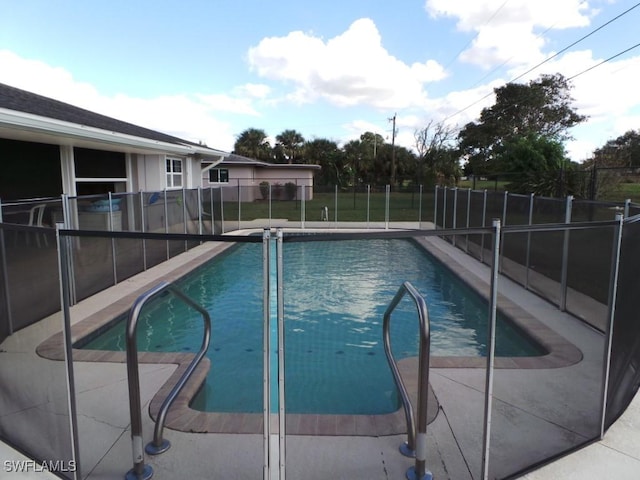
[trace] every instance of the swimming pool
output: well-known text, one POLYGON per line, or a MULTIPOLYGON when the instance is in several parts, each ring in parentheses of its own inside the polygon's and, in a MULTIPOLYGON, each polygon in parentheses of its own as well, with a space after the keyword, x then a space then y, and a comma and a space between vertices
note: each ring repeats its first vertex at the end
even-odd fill
MULTIPOLYGON (((399 407, 397 393, 382 347, 382 316, 402 281, 410 281, 426 298, 432 327, 432 355, 479 356, 485 353, 487 303, 412 241, 378 239, 356 241, 285 243, 284 248, 284 283, 286 406, 290 413, 377 414, 393 412, 399 407)), ((242 244, 188 275, 178 283, 185 293, 210 311, 213 324, 210 350, 211 368, 206 383, 192 405, 196 409, 221 412, 262 412, 262 322, 262 248, 260 244, 242 244)), ((201 317, 168 295, 144 308, 138 327, 138 343, 140 351, 196 351, 202 341, 201 317)), ((416 355, 418 345, 415 306, 406 298, 394 313, 391 334, 394 352, 398 359, 416 355)), ((532 356, 546 353, 503 319, 499 318, 498 342, 500 356, 532 356)), ((120 321, 81 348, 124 351, 124 321, 120 321)))

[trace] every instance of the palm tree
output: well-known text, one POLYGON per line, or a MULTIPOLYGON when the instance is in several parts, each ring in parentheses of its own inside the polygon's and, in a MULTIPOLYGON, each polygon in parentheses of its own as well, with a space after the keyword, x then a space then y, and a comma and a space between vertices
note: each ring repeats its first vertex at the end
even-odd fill
POLYGON ((270 144, 267 139, 267 135, 263 129, 250 128, 243 131, 238 137, 234 145, 233 153, 255 159, 264 161, 268 161, 272 160, 272 152, 270 144))
POLYGON ((284 130, 282 133, 276 136, 276 142, 277 140, 276 148, 286 160, 291 165, 294 161, 302 156, 303 149, 305 141, 304 136, 295 130, 284 130))

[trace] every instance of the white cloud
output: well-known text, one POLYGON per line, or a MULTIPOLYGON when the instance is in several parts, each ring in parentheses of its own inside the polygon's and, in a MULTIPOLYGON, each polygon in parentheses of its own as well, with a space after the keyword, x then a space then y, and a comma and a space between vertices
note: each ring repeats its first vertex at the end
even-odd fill
POLYGON ((391 126, 387 131, 379 124, 374 123, 366 120, 359 119, 348 123, 348 124, 343 125, 343 129, 348 132, 346 138, 343 143, 353 140, 359 139, 362 134, 366 132, 372 132, 380 135, 385 139, 390 136, 391 126))
POLYGON ((51 66, 41 61, 24 59, 13 53, 5 50, 0 50, 0 82, 55 99, 141 126, 163 132, 192 141, 202 141, 213 148, 230 151, 233 147, 235 138, 228 123, 218 119, 211 113, 215 111, 233 111, 253 114, 249 100, 213 95, 179 95, 158 97, 149 99, 132 98, 126 95, 105 96, 90 84, 77 81, 71 73, 61 68, 51 66))
POLYGON ((233 97, 222 94, 213 94, 211 95, 198 95, 198 99, 202 101, 212 111, 258 116, 259 114, 252 105, 252 100, 248 98, 243 98, 233 97))
POLYGON ((234 89, 234 93, 239 96, 244 97, 248 97, 258 99, 264 99, 271 93, 271 89, 268 85, 260 84, 247 83, 247 84, 239 86, 234 89))
POLYGON ((426 0, 426 10, 434 18, 451 17, 457 20, 457 27, 460 31, 470 33, 475 35, 470 47, 460 55, 460 60, 489 68, 505 63, 512 65, 533 64, 544 58, 542 51, 546 41, 539 34, 546 29, 563 29, 589 26, 590 16, 595 13, 584 0, 513 0, 506 2, 502 0, 426 0))
POLYGON ((440 80, 445 77, 444 69, 434 60, 408 65, 393 56, 383 47, 380 35, 373 21, 365 18, 356 21, 342 34, 326 41, 299 31, 293 32, 284 37, 265 38, 248 51, 249 67, 265 78, 287 82, 293 85, 294 90, 288 98, 300 104, 314 102, 320 97, 338 106, 367 105, 384 109, 403 108, 423 104, 426 99, 425 83, 440 80))

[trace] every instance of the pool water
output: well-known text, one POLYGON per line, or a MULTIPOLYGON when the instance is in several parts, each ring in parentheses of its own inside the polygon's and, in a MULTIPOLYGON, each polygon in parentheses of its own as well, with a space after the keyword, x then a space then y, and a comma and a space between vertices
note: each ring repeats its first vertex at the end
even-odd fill
MULTIPOLYGON (((289 413, 377 414, 394 412, 399 406, 399 398, 383 351, 382 324, 384 312, 402 283, 408 280, 427 300, 432 335, 431 354, 437 356, 484 356, 486 351, 487 303, 415 243, 408 240, 377 239, 333 242, 288 242, 284 244, 284 284, 286 408, 289 413)), ((206 383, 192 405, 195 409, 220 412, 262 412, 263 330, 262 244, 241 244, 176 283, 184 292, 211 312, 212 336, 209 352, 211 367, 206 383)), ((198 351, 202 338, 202 320, 199 314, 167 293, 144 308, 138 326, 138 347, 140 351, 198 351)), ((391 328, 392 348, 397 359, 418 355, 418 322, 414 303, 406 295, 392 315, 391 328)), ((498 356, 532 356, 546 353, 499 316, 496 343, 498 356)), ((108 350, 125 350, 124 319, 81 348, 108 350)))

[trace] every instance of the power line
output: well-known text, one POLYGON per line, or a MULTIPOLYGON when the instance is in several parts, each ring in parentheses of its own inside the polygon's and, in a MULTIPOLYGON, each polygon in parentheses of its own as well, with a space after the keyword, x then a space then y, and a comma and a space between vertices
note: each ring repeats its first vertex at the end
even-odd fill
MULTIPOLYGON (((590 32, 563 49, 514 78, 506 83, 513 83, 554 58, 563 53, 592 35, 620 18, 639 6, 640 6, 640 1, 634 5, 616 16, 594 30, 590 32)), ((452 114, 444 118, 443 121, 445 121, 460 114, 492 95, 494 94, 493 90, 474 102, 452 114)), ((613 58, 622 54, 631 49, 635 48, 635 46, 614 56, 613 58)), ((579 75, 597 66, 597 65, 581 73, 579 75)))
POLYGON ((572 76, 567 79, 569 81, 600 66, 605 63, 609 62, 609 61, 622 55, 640 46, 640 43, 637 44, 622 51, 602 61, 597 64, 592 66, 581 72, 572 76))
POLYGON ((640 6, 640 2, 633 6, 628 9, 594 30, 579 39, 543 61, 511 80, 510 83, 511 83, 523 77, 534 70, 565 52, 574 46, 620 18, 639 6, 640 6))

